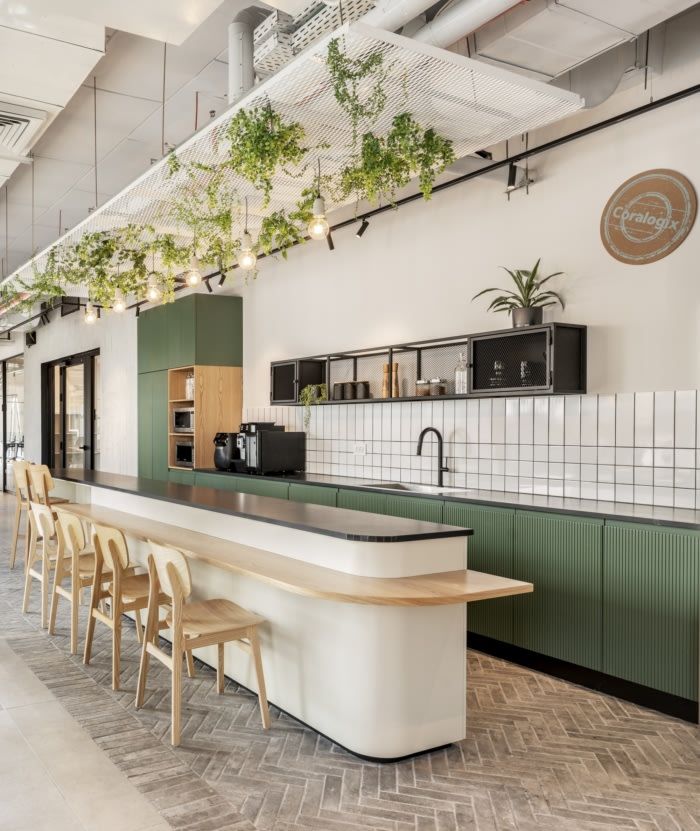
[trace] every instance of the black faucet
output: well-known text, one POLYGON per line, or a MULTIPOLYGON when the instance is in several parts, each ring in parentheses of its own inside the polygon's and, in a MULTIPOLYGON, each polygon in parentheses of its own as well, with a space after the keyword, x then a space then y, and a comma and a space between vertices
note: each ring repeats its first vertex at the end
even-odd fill
POLYGON ((418 439, 417 451, 416 455, 422 456, 422 447, 425 436, 429 433, 434 433, 437 439, 438 445, 437 460, 438 464, 437 471, 437 483, 438 487, 443 487, 443 472, 447 472, 449 469, 446 464, 443 464, 443 438, 439 430, 433 427, 426 427, 421 432, 418 439))

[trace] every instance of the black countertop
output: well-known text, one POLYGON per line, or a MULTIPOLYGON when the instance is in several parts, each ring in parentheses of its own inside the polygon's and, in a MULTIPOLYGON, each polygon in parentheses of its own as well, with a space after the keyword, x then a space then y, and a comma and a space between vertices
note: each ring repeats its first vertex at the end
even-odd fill
MULTIPOLYGON (((265 479, 331 487, 374 491, 380 493, 392 493, 398 495, 510 508, 517 508, 595 518, 613 521, 635 522, 694 530, 700 530, 700 511, 689 509, 585 499, 474 489, 448 489, 440 491, 436 487, 434 492, 389 490, 376 487, 384 480, 302 473, 283 476, 264 476, 265 479)), ((211 468, 198 471, 225 476, 243 476, 247 474, 231 473, 211 468)))
POLYGON ((387 543, 470 536, 473 530, 453 526, 332 507, 293 502, 288 500, 230 492, 213 488, 187 485, 96 471, 52 469, 52 476, 56 479, 98 487, 270 523, 351 541, 387 543))

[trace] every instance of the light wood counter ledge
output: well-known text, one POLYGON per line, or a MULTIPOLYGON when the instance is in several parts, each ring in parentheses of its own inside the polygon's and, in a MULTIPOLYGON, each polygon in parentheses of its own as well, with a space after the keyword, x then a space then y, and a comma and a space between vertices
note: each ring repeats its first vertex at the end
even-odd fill
POLYGON ((176 546, 193 558, 232 572, 245 575, 274 585, 286 591, 310 597, 339 602, 389 606, 429 606, 469 602, 532 592, 533 584, 470 570, 459 570, 411 577, 387 578, 357 576, 297 560, 260 549, 108 508, 86 504, 68 504, 60 508, 85 520, 119 528, 127 535, 140 540, 150 539, 158 543, 176 546))

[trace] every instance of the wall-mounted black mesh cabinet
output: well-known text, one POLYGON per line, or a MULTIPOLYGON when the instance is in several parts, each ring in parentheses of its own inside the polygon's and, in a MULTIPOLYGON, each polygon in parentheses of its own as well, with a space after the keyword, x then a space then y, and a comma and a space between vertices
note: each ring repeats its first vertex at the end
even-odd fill
POLYGON ((586 393, 586 326, 553 323, 470 336, 469 344, 469 394, 494 396, 530 393, 534 394, 563 393, 586 393))
POLYGON ((289 404, 297 404, 299 400, 299 393, 308 385, 325 383, 326 364, 325 360, 305 359, 280 361, 271 363, 271 384, 270 403, 274 405, 289 404))

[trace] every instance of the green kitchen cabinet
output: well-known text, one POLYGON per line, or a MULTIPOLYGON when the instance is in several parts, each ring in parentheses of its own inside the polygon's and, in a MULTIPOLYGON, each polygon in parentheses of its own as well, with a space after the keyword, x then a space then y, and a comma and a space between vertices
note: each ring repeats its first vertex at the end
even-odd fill
POLYGON ((289 489, 289 483, 275 480, 267 479, 261 476, 252 476, 250 477, 238 477, 237 490, 242 493, 262 496, 266 496, 284 499, 288 499, 289 489))
POLYGON ((386 494, 386 507, 384 513, 394 516, 439 523, 443 522, 443 504, 441 500, 409 496, 401 496, 393 494, 386 494))
MULTIPOLYGON (((444 505, 443 521, 447 524, 474 529, 474 535, 467 538, 467 562, 470 569, 513 579, 513 541, 515 517, 515 510, 511 509, 468 504, 446 501, 444 505)), ((507 597, 470 603, 468 607, 467 620, 468 631, 509 643, 513 643, 513 597, 507 597)))
POLYGON ((546 655, 596 670, 602 670, 602 636, 603 520, 529 511, 516 511, 512 577, 534 583, 534 593, 513 597, 513 642, 518 646, 546 655))
POLYGON ((189 485, 195 485, 195 475, 193 470, 175 469, 168 469, 168 482, 189 485))
POLYGON ((700 624, 700 533, 688 530, 609 521, 604 530, 603 589, 603 672, 691 700, 698 700, 698 632, 700 624))
POLYGON ((338 493, 337 506, 343 508, 381 514, 387 514, 387 495, 370 491, 350 490, 340 489, 338 493))
POLYGON ((238 484, 241 478, 231 474, 225 474, 205 473, 196 471, 195 474, 195 480, 194 484, 198 486, 207 487, 231 491, 239 491, 238 484))
POLYGON ((289 497, 290 501, 329 506, 335 507, 337 503, 338 490, 334 488, 316 485, 312 485, 300 483, 290 483, 289 488, 289 497))
POLYGON ((164 480, 168 478, 167 452, 168 448, 168 415, 167 370, 143 373, 138 376, 138 467, 139 475, 144 477, 164 480))
POLYGON ((170 303, 158 306, 141 313, 138 319, 138 373, 191 365, 220 366, 242 366, 242 299, 238 297, 227 297, 192 294, 170 303))

